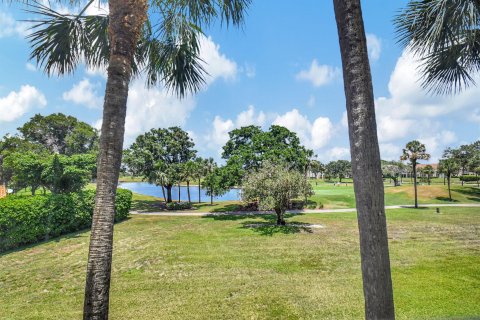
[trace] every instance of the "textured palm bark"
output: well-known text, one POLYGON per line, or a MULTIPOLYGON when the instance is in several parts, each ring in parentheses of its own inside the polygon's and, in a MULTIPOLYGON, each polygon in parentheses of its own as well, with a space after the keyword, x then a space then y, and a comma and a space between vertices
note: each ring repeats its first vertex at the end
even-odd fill
POLYGON ((361 9, 360 0, 334 0, 334 6, 341 52, 349 129, 350 146, 359 231, 361 259, 365 305, 365 319, 394 319, 394 307, 385 212, 383 183, 377 134, 371 73, 368 58, 366 40, 361 9))
POLYGON ((111 47, 105 96, 98 165, 96 202, 93 217, 87 269, 84 306, 84 319, 108 319, 110 282, 113 244, 113 232, 115 209, 115 198, 121 162, 125 126, 126 108, 129 84, 131 77, 131 66, 141 29, 146 19, 147 9, 147 2, 143 0, 109 0, 110 15, 109 34, 111 47))

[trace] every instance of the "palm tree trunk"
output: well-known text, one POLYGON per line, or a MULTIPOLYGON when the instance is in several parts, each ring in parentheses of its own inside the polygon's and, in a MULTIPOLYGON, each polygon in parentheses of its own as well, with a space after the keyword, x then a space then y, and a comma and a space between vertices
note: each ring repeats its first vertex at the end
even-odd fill
POLYGON ((125 127, 126 109, 129 85, 131 77, 131 67, 139 36, 147 14, 147 0, 109 0, 110 17, 109 24, 110 54, 105 95, 98 162, 98 170, 95 206, 93 215, 87 269, 84 306, 84 319, 108 319, 109 297, 113 243, 113 230, 115 211, 115 199, 121 162, 125 127))
POLYGON ((163 184, 161 185, 162 191, 162 193, 164 201, 166 201, 165 190, 165 188, 163 184))
POLYGON ((449 174, 447 179, 448 181, 448 188, 449 196, 449 200, 452 201, 451 191, 450 176, 449 174))
POLYGON ((187 187, 188 201, 190 204, 191 200, 190 191, 189 186, 190 188, 189 181, 188 179, 187 181, 187 187))
POLYGON ((181 192, 180 183, 178 183, 178 202, 181 202, 181 192))
POLYGON ((201 185, 200 187, 201 183, 201 178, 199 178, 198 181, 198 203, 201 203, 201 185))
POLYGON ((168 185, 166 186, 167 192, 167 203, 171 203, 172 201, 172 185, 168 185))
POLYGON ((366 319, 395 319, 387 232, 384 198, 384 190, 376 125, 373 89, 367 51, 366 37, 363 22, 360 0, 334 0, 334 6, 342 58, 343 74, 349 130, 352 167, 360 240, 360 246, 366 319))
POLYGON ((416 163, 414 163, 412 164, 413 170, 414 188, 415 206, 415 208, 418 208, 418 204, 417 189, 417 176, 416 167, 416 163))

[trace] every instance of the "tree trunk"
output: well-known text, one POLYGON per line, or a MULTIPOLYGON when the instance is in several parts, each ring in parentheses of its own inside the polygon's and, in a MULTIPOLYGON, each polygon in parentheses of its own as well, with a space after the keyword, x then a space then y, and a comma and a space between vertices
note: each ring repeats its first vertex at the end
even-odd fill
POLYGON ((172 185, 168 185, 166 186, 167 192, 167 203, 171 203, 172 201, 172 185))
POLYGON ((198 181, 198 203, 201 203, 201 178, 199 178, 198 181))
POLYGON ((443 182, 445 186, 446 183, 445 174, 443 174, 443 182))
POLYGON ((451 191, 450 176, 449 174, 447 179, 448 181, 448 188, 449 196, 449 200, 452 201, 451 191))
POLYGON ((187 187, 188 201, 190 204, 191 200, 190 189, 189 180, 187 180, 187 187))
POLYGON ((115 199, 121 162, 125 127, 125 122, 129 83, 131 78, 131 67, 140 33, 147 16, 147 0, 109 0, 109 23, 110 55, 108 69, 108 76, 106 85, 98 162, 98 170, 95 206, 93 215, 87 269, 83 319, 108 319, 109 303, 109 296, 113 243, 113 230, 115 210, 115 199))
POLYGON ((210 188, 210 190, 211 196, 210 194, 211 201, 211 205, 213 205, 213 188, 210 188))
POLYGON ((163 184, 161 185, 163 197, 164 201, 166 201, 165 190, 165 188, 163 184))
POLYGON ((334 0, 334 6, 342 58, 343 74, 349 130, 352 169, 360 239, 360 246, 366 319, 394 319, 394 307, 389 255, 384 199, 384 190, 376 125, 374 101, 371 73, 368 59, 366 39, 361 9, 360 0, 334 0))
POLYGON ((277 220, 276 224, 279 225, 286 225, 286 223, 284 219, 284 213, 285 211, 281 209, 277 208, 275 208, 275 211, 277 216, 277 220))
POLYGON ((418 208, 418 204, 417 189, 417 176, 416 167, 416 163, 415 161, 412 165, 413 169, 413 173, 414 187, 415 207, 416 208, 418 208))
POLYGON ((178 202, 181 202, 181 190, 180 183, 178 183, 178 202))

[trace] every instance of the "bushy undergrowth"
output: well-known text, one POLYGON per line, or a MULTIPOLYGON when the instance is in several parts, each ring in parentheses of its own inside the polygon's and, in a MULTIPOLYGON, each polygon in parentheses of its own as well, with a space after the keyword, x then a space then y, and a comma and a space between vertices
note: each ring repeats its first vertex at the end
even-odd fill
POLYGON ((172 203, 167 203, 166 206, 167 210, 184 210, 191 209, 192 207, 192 203, 190 202, 170 202, 172 203))
MULTIPOLYGON (((88 228, 91 224, 95 200, 95 191, 91 190, 87 190, 78 193, 62 194, 55 194, 32 196, 13 196, 0 200, 0 252, 8 250, 22 245, 29 244, 55 237, 63 234, 88 228)), ((116 215, 115 220, 119 221, 127 218, 131 204, 132 193, 127 190, 118 190, 116 200, 116 215)))

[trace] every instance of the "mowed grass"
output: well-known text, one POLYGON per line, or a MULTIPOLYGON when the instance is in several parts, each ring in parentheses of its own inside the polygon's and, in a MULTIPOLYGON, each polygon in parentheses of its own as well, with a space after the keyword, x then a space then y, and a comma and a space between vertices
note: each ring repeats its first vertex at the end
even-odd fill
MULTIPOLYGON (((430 204, 471 203, 480 203, 480 189, 473 185, 464 185, 466 186, 456 185, 452 185, 452 197, 453 201, 449 200, 447 186, 441 185, 418 185, 418 200, 420 204, 430 204)), ((312 183, 315 193, 310 199, 318 203, 322 203, 324 208, 330 209, 345 208, 351 208, 355 207, 355 197, 352 183, 335 186, 336 185, 328 183, 312 183)), ((404 185, 396 187, 386 184, 385 187, 385 205, 403 205, 414 204, 414 185, 404 185)))
MULTIPOLYGON (((472 185, 467 185, 463 186, 459 185, 452 185, 452 195, 453 201, 449 200, 447 187, 443 185, 418 185, 418 199, 420 204, 440 204, 463 203, 480 203, 480 189, 472 185)), ((355 208, 355 197, 352 183, 336 186, 331 183, 312 183, 315 194, 309 198, 309 203, 316 203, 316 207, 322 207, 326 209, 355 208)), ((413 185, 404 185, 396 187, 387 184, 385 187, 385 205, 414 205, 414 190, 413 185)), ((213 205, 210 205, 209 199, 202 199, 207 202, 193 204, 195 210, 202 212, 226 212, 238 210, 241 203, 240 201, 225 201, 219 202, 215 201, 213 205)), ((155 197, 138 194, 133 194, 133 200, 132 209, 141 212, 154 212, 160 210, 160 203, 162 199, 155 197)))
MULTIPOLYGON (((363 302, 356 216, 352 213, 290 215, 287 227, 274 227, 271 216, 171 217, 151 216, 135 216, 115 226, 115 236, 110 307, 111 319, 359 319, 363 317, 363 302), (310 228, 309 224, 321 225, 325 228, 310 228)), ((436 214, 434 209, 404 209, 387 211, 392 269, 397 319, 415 319, 476 318, 480 316, 480 208, 441 208, 441 214, 436 214)), ((0 255, 0 319, 80 319, 81 315, 89 232, 80 232, 8 253, 0 255)))

